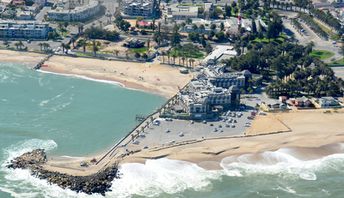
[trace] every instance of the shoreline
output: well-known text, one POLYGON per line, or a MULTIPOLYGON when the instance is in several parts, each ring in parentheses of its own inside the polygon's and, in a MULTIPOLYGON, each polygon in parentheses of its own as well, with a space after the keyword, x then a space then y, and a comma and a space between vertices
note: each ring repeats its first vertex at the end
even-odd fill
MULTIPOLYGON (((216 138, 189 140, 182 142, 176 142, 176 145, 163 146, 159 146, 147 149, 143 149, 132 150, 128 153, 125 148, 120 146, 114 147, 110 145, 110 148, 116 148, 85 156, 75 157, 66 155, 62 156, 53 156, 42 166, 44 171, 66 174, 70 176, 87 176, 98 173, 107 168, 118 163, 120 165, 128 163, 145 163, 145 160, 165 158, 190 162, 209 170, 221 170, 221 161, 228 157, 235 157, 247 154, 258 155, 263 152, 270 151, 276 151, 282 148, 297 148, 303 150, 312 149, 321 150, 320 154, 326 153, 326 150, 330 145, 344 142, 344 108, 330 113, 324 113, 326 109, 319 109, 317 110, 294 110, 289 112, 275 113, 269 113, 266 115, 259 115, 253 122, 252 126, 249 131, 248 135, 216 138), (92 161, 94 158, 98 160, 104 156, 104 160, 86 167, 81 166, 81 162, 92 161), (282 132, 280 128, 287 128, 288 130, 282 132), (270 128, 268 133, 264 126, 270 128)), ((162 95, 167 98, 171 98, 171 94, 178 91, 180 85, 189 80, 190 76, 181 75, 178 69, 167 66, 162 66, 156 63, 148 64, 137 63, 129 66, 133 68, 131 71, 126 65, 121 65, 120 61, 91 60, 83 58, 78 58, 55 56, 50 59, 47 63, 48 67, 44 67, 38 72, 69 76, 105 83, 115 84, 127 88, 162 95), (156 80, 156 74, 168 78, 163 80, 156 80), (146 72, 146 70, 150 70, 144 76, 145 81, 140 80, 141 74, 146 72), (171 79, 178 82, 170 86, 171 79)), ((130 135, 123 140, 130 140, 130 135)), ((21 55, 25 58, 25 53, 21 55)), ((34 57, 38 59, 42 57, 34 57)))
MULTIPOLYGON (((123 157, 114 156, 106 160, 98 166, 92 166, 85 168, 80 168, 80 164, 81 160, 71 160, 67 162, 63 159, 47 161, 46 170, 62 172, 73 175, 85 175, 96 172, 101 169, 111 164, 119 162, 119 165, 127 163, 140 163, 144 164, 147 159, 155 159, 166 158, 174 160, 180 160, 194 163, 205 169, 212 170, 217 170, 222 169, 220 164, 223 159, 230 156, 237 156, 247 154, 258 154, 267 151, 275 151, 282 148, 298 148, 302 149, 313 148, 317 148, 328 145, 344 142, 344 110, 342 109, 336 112, 329 113, 324 113, 324 109, 318 110, 309 110, 295 111, 287 113, 271 113, 266 116, 279 117, 287 126, 291 128, 291 132, 282 132, 271 134, 260 134, 248 136, 233 137, 217 138, 186 142, 180 145, 165 147, 160 147, 137 151, 123 157)), ((90 160, 94 158, 99 159, 100 155, 90 157, 85 157, 83 160, 90 160)), ((266 124, 260 119, 256 119, 253 124, 266 124)), ((256 127, 258 130, 262 127, 256 127)))
POLYGON ((90 80, 97 80, 105 82, 108 81, 121 85, 126 88, 129 89, 137 90, 155 94, 168 98, 172 97, 178 90, 189 82, 192 78, 192 74, 186 75, 180 73, 178 68, 168 66, 158 63, 160 62, 143 63, 101 60, 97 59, 69 57, 63 56, 54 56, 45 62, 46 67, 43 67, 39 70, 58 74, 71 75, 75 75, 82 78, 90 80))

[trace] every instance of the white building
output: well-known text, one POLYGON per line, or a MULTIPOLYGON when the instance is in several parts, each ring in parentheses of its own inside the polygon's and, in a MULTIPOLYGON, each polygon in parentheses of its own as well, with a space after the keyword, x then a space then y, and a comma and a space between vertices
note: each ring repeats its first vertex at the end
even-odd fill
POLYGON ((168 18, 172 18, 176 20, 185 20, 189 18, 197 18, 198 16, 198 7, 196 6, 185 6, 173 4, 167 8, 167 12, 168 18))
POLYGON ((48 34, 51 30, 48 23, 43 23, 27 22, 23 23, 15 22, 0 22, 0 38, 5 39, 46 39, 48 38, 48 34))
POLYGON ((155 16, 155 12, 159 11, 154 9, 156 5, 154 4, 156 4, 155 0, 124 0, 122 3, 122 12, 123 10, 124 17, 131 18, 135 18, 139 16, 146 18, 151 18, 155 16))
POLYGON ((237 56, 237 52, 235 51, 233 46, 217 45, 214 49, 208 56, 204 58, 201 64, 204 65, 214 65, 220 62, 221 60, 226 59, 233 58, 231 57, 237 56))
POLYGON ((84 21, 89 19, 93 17, 99 13, 100 9, 100 3, 96 0, 90 0, 88 4, 85 4, 81 6, 78 6, 72 9, 67 9, 63 7, 58 7, 54 10, 48 11, 47 15, 50 20, 63 21, 84 21))

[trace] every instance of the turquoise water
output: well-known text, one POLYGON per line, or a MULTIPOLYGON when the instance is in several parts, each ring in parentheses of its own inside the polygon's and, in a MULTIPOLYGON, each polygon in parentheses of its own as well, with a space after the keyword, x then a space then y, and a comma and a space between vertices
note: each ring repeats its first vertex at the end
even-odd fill
MULTIPOLYGON (((10 170, 4 167, 7 161, 35 148, 44 148, 52 155, 60 155, 81 156, 101 151, 112 145, 122 137, 136 124, 135 119, 135 114, 150 114, 166 100, 158 96, 123 88, 117 85, 91 81, 77 78, 41 73, 30 70, 23 66, 11 64, 0 64, 0 198, 15 197, 21 198, 70 197, 103 197, 99 195, 88 196, 84 194, 77 194, 69 190, 63 190, 56 186, 47 184, 44 180, 39 180, 33 177, 25 170, 10 170)), ((195 198, 264 197, 335 197, 342 198, 344 193, 344 147, 341 143, 335 146, 339 152, 313 160, 298 159, 292 155, 298 150, 283 149, 273 152, 267 152, 260 154, 260 161, 254 161, 250 155, 241 155, 234 163, 231 157, 223 159, 221 163, 223 170, 213 171, 205 170, 192 163, 165 159, 153 160, 147 160, 146 164, 124 164, 121 168, 122 178, 113 182, 112 192, 107 192, 106 197, 155 197, 172 198, 176 197, 195 198)))

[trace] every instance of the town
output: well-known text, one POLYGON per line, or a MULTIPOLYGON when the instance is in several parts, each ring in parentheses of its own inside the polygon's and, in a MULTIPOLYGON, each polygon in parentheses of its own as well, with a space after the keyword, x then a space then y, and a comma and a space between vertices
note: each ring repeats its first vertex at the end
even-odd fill
MULTIPOLYGON (((96 107, 105 111, 110 105, 119 105, 123 109, 91 115, 94 122, 106 117, 112 123, 127 125, 106 132, 103 122, 81 138, 65 136, 63 129, 56 128, 64 139, 68 137, 79 151, 89 146, 107 144, 92 138, 103 136, 98 130, 104 130, 107 135, 122 135, 114 138, 102 137, 111 143, 107 150, 90 157, 53 156, 48 158, 42 148, 11 159, 2 167, 10 169, 31 169, 31 174, 63 188, 68 188, 79 193, 98 193, 102 195, 111 190, 112 181, 120 177, 120 166, 126 163, 144 163, 148 160, 169 159, 182 160, 197 164, 193 167, 215 170, 227 167, 222 163, 226 158, 230 165, 244 162, 239 159, 243 153, 250 167, 257 164, 264 166, 266 156, 269 168, 280 163, 280 157, 269 158, 264 152, 281 153, 288 158, 281 163, 288 163, 290 153, 282 153, 283 149, 303 149, 310 151, 315 148, 316 154, 323 153, 329 154, 343 141, 344 83, 344 0, 110 0, 2 0, 0 4, 0 55, 4 53, 3 59, 21 63, 30 63, 30 69, 26 69, 38 93, 46 86, 44 80, 49 86, 58 81, 57 74, 71 86, 67 89, 62 82, 57 94, 48 86, 50 96, 43 99, 29 98, 39 112, 34 114, 43 114, 34 121, 49 120, 54 126, 71 125, 84 133, 88 127, 79 127, 89 121, 81 115, 87 112, 86 108, 99 103, 96 99, 85 102, 83 108, 77 100, 92 98, 89 93, 104 96, 129 94, 119 100, 108 98, 111 103, 96 107), (49 115, 55 113, 66 119, 45 118, 46 106, 53 105, 65 95, 69 96, 63 103, 49 109, 49 115), (73 109, 83 110, 74 115, 69 113, 68 106, 77 102, 79 106, 73 109), (83 81, 78 78, 102 82, 112 86, 97 88, 98 83, 83 81), (92 139, 90 144, 79 147, 78 143, 88 139, 92 139), (86 85, 82 96, 78 95, 84 82, 91 83, 86 85), (122 111, 128 112, 131 107, 135 112, 126 117, 122 111), (154 106, 150 112, 136 107, 149 107, 154 106), (98 94, 109 88, 112 93, 98 94), (124 105, 128 98, 137 100, 124 105), (327 152, 317 152, 324 148, 327 152)), ((312 152, 305 161, 316 159, 312 152)), ((39 130, 44 123, 38 123, 33 130, 39 130)), ((298 164, 303 164, 302 158, 294 157, 298 164)), ((239 170, 231 175, 242 176, 239 170)), ((52 150, 58 146, 51 137, 53 143, 52 150)), ((301 175, 310 180, 317 180, 312 177, 301 175)), ((3 98, 1 102, 8 104, 7 99, 3 98)), ((4 76, 1 80, 5 82, 8 77, 4 76)), ((9 104, 10 114, 13 108, 9 104)))
MULTIPOLYGON (((186 85, 159 110, 159 120, 154 121, 155 125, 167 125, 159 131, 168 133, 175 129, 180 137, 187 135, 181 129, 187 126, 191 120, 204 125, 209 121, 212 127, 204 129, 204 138, 209 131, 217 132, 236 131, 236 135, 243 135, 246 129, 259 111, 271 112, 314 108, 339 108, 343 106, 344 46, 344 3, 340 1, 324 3, 305 0, 285 1, 271 0, 207 1, 187 1, 126 0, 117 2, 108 0, 85 0, 81 1, 69 0, 48 1, 44 0, 13 0, 1 2, 1 10, 0 37, 3 41, 1 48, 10 50, 27 51, 60 56, 83 57, 112 61, 153 62, 180 68, 180 73, 193 76, 192 80, 186 85), (179 121, 170 124, 174 118, 179 121)), ((43 61, 37 68, 44 66, 43 61)))

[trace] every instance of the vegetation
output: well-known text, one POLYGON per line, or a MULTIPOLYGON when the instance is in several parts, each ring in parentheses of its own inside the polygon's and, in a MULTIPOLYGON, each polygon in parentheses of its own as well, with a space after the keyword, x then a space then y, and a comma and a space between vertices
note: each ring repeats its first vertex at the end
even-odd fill
POLYGON ((310 56, 317 58, 321 60, 323 60, 331 58, 333 55, 334 57, 334 53, 326 50, 313 50, 310 54, 310 56))
POLYGON ((344 58, 342 58, 342 59, 334 61, 329 65, 333 67, 334 66, 344 66, 344 58))
POLYGON ((139 48, 130 48, 129 50, 130 52, 135 54, 136 53, 140 53, 138 54, 145 53, 146 53, 148 49, 147 47, 143 47, 139 48))
POLYGON ((334 73, 331 68, 318 59, 311 56, 310 54, 312 50, 312 43, 308 44, 306 47, 299 45, 284 42, 283 44, 273 43, 263 44, 265 43, 253 44, 252 48, 245 54, 225 61, 226 66, 226 70, 249 70, 250 72, 262 75, 264 80, 269 83, 269 85, 266 90, 271 97, 277 97, 282 95, 292 97, 296 97, 306 95, 319 97, 322 96, 338 96, 342 95, 342 89, 344 86, 343 80, 335 77, 334 73))
POLYGON ((190 44, 187 44, 183 45, 179 45, 173 48, 168 54, 173 57, 173 56, 178 57, 194 58, 197 59, 204 57, 204 55, 201 51, 196 45, 190 44))
POLYGON ((301 12, 300 17, 319 37, 325 38, 323 39, 328 39, 328 34, 314 21, 312 17, 306 14, 302 14, 301 12))
POLYGON ((298 20, 299 19, 293 19, 292 18, 291 23, 300 33, 303 29, 303 28, 301 24, 298 20))
POLYGON ((100 39, 112 41, 117 41, 119 38, 119 33, 115 31, 110 31, 102 29, 101 28, 92 26, 92 27, 85 30, 84 33, 85 37, 89 39, 100 39))
POLYGON ((127 31, 128 31, 131 25, 128 21, 124 20, 122 16, 118 15, 117 17, 116 15, 115 23, 117 27, 121 30, 126 32, 127 31))
POLYGON ((331 13, 329 11, 325 11, 327 12, 317 9, 312 9, 311 11, 312 15, 317 18, 321 21, 325 23, 336 30, 339 34, 344 33, 344 29, 342 27, 340 22, 337 18, 333 17, 331 13))

